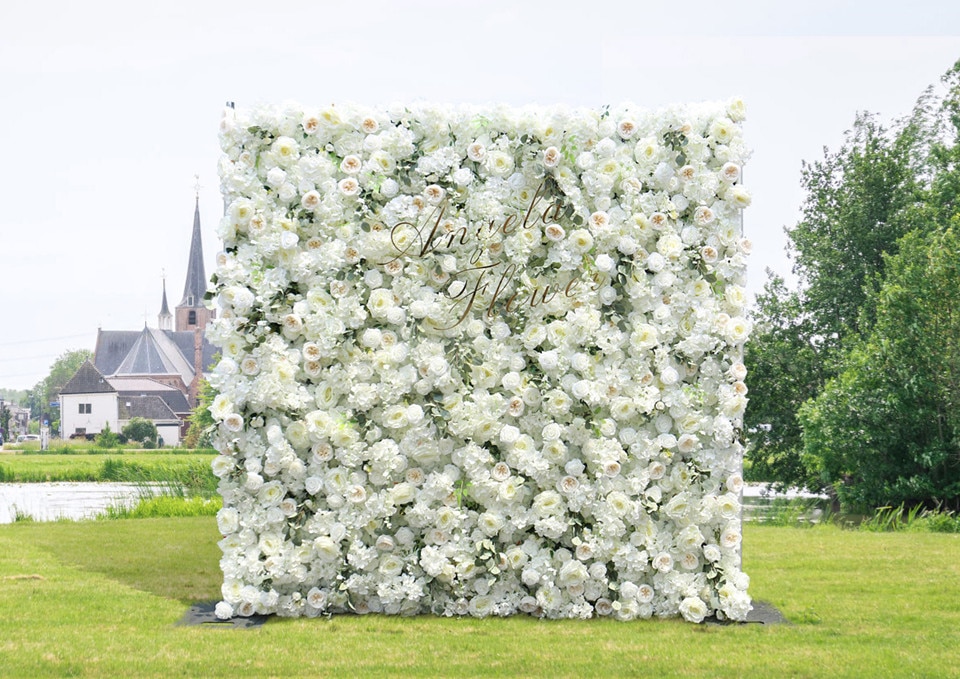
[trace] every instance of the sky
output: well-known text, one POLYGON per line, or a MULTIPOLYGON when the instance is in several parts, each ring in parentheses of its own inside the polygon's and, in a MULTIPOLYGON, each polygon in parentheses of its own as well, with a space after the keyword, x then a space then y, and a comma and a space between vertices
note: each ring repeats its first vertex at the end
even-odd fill
POLYGON ((0 6, 0 388, 27 389, 43 379, 58 356, 68 350, 94 348, 98 328, 127 331, 156 326, 164 274, 171 308, 182 298, 197 188, 208 276, 220 246, 215 233, 222 208, 217 175, 219 118, 227 100, 240 107, 292 99, 311 106, 350 101, 371 105, 417 101, 598 106, 627 101, 650 108, 681 102, 743 97, 748 108, 743 134, 754 153, 743 174, 754 201, 745 214, 745 231, 755 244, 749 276, 750 291, 760 291, 768 268, 792 281, 783 227, 796 224, 804 196, 800 183, 801 162, 822 159, 824 146, 837 150, 859 111, 872 111, 888 122, 909 113, 918 96, 960 57, 960 3, 950 0, 885 1, 811 0, 800 3, 700 0, 672 3, 631 0, 432 0, 336 2, 321 0, 282 2, 169 0, 159 3, 33 0, 0 6))

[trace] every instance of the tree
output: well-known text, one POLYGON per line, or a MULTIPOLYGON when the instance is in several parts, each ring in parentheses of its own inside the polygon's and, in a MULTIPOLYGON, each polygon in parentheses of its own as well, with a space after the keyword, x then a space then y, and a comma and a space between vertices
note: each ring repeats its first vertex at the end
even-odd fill
MULTIPOLYGON (((960 507, 960 256, 960 238, 952 228, 938 234, 911 233, 900 241, 899 254, 887 257, 886 278, 875 296, 876 322, 868 338, 850 351, 844 371, 829 382, 823 393, 800 409, 807 463, 827 482, 835 484, 842 503, 861 509, 898 504, 960 507)), ((960 224, 960 212, 954 219, 960 224)))
POLYGON ((146 442, 147 441, 156 442, 158 434, 157 428, 153 421, 140 417, 133 417, 122 429, 122 434, 130 441, 146 442))
POLYGON ((809 314, 804 313, 800 293, 788 291, 782 278, 771 275, 763 293, 757 297, 753 338, 747 345, 745 359, 751 386, 751 401, 744 418, 748 441, 748 459, 744 473, 749 480, 776 481, 779 485, 803 487, 819 491, 824 483, 804 465, 802 431, 796 415, 803 402, 817 395, 825 379, 826 371, 809 314))
POLYGON ((921 126, 908 122, 893 130, 887 130, 871 116, 860 114, 839 152, 824 151, 823 160, 803 165, 802 182, 807 194, 800 222, 788 230, 789 248, 802 287, 790 292, 779 277, 770 277, 752 312, 756 329, 745 353, 751 387, 751 403, 744 417, 749 439, 746 470, 750 479, 817 488, 824 482, 803 463, 803 433, 796 413, 804 402, 820 393, 828 379, 836 376, 842 366, 845 342, 855 341, 872 322, 872 314, 863 313, 869 290, 882 278, 883 253, 896 251, 897 241, 911 223, 904 215, 906 208, 914 204, 920 187, 915 159, 922 141, 921 126))
POLYGON ((60 417, 60 408, 48 405, 58 401, 60 389, 69 381, 84 362, 92 356, 92 352, 84 349, 66 351, 59 356, 51 366, 50 373, 28 392, 27 403, 31 410, 31 417, 43 419, 44 412, 48 414, 51 424, 59 423, 60 417))
POLYGON ((211 437, 215 421, 210 413, 209 408, 217 394, 206 380, 201 380, 198 391, 198 403, 191 413, 190 418, 190 426, 184 440, 184 447, 191 448, 211 447, 212 443, 211 437))
POLYGON ((806 195, 800 222, 787 230, 789 249, 800 284, 796 291, 788 291, 780 279, 770 279, 752 311, 756 329, 745 354, 751 384, 751 403, 744 418, 750 440, 746 469, 751 478, 778 482, 784 485, 806 484, 817 486, 827 482, 818 468, 810 468, 804 461, 804 435, 798 413, 801 404, 821 393, 855 358, 852 352, 870 334, 877 317, 878 290, 882 287, 890 257, 898 252, 901 238, 909 232, 928 233, 943 225, 960 195, 960 176, 952 172, 960 160, 959 145, 943 141, 956 138, 960 120, 959 62, 944 78, 947 93, 938 99, 930 88, 919 98, 910 116, 886 127, 870 114, 859 114, 839 151, 824 150, 823 160, 803 165, 802 182, 806 195))

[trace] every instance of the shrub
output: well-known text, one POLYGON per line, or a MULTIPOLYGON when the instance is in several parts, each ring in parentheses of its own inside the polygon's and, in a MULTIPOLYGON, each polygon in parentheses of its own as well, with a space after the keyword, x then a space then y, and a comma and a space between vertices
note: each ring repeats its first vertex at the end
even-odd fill
POLYGON ((134 417, 123 427, 122 432, 130 441, 145 441, 149 439, 154 442, 156 441, 158 434, 156 426, 151 420, 140 417, 134 417))
POLYGON ((98 434, 95 440, 98 447, 105 448, 117 448, 120 444, 118 435, 111 430, 109 423, 105 423, 103 430, 98 434))

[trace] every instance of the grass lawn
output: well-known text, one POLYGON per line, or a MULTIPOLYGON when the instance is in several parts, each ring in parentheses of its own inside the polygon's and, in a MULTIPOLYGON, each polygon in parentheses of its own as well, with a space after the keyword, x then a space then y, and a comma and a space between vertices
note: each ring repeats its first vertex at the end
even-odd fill
POLYGON ((112 455, 79 453, 63 454, 0 454, 0 482, 17 482, 21 483, 67 481, 179 482, 190 486, 216 490, 216 480, 209 468, 214 453, 185 453, 144 452, 120 451, 112 455))
POLYGON ((745 539, 745 569, 752 577, 752 596, 775 604, 794 624, 790 625, 695 626, 674 620, 621 623, 607 620, 555 622, 522 618, 478 620, 339 616, 328 620, 272 620, 258 629, 174 626, 192 602, 218 599, 219 579, 216 521, 209 517, 70 523, 21 523, 0 527, 0 676, 482 676, 937 677, 960 676, 960 535, 851 532, 832 527, 801 529, 747 525, 745 539))

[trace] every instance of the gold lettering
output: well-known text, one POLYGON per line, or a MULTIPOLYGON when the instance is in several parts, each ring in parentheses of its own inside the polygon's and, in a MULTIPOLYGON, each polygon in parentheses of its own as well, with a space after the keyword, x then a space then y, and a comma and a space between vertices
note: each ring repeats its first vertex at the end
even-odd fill
POLYGON ((492 310, 501 292, 505 291, 517 269, 516 264, 509 264, 502 273, 495 290, 489 306, 487 310, 487 316, 488 318, 492 317, 492 310))
POLYGON ((576 288, 580 285, 581 281, 579 278, 572 278, 568 283, 564 291, 564 295, 568 298, 576 297, 577 293, 576 288))

